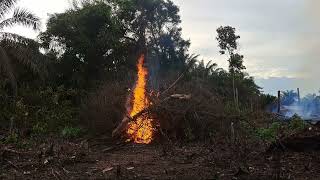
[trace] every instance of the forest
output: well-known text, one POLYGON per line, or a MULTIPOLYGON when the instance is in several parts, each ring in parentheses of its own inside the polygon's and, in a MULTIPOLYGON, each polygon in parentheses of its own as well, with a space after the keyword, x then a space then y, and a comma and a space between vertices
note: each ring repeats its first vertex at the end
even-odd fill
POLYGON ((62 13, 51 14, 47 24, 41 24, 40 18, 31 11, 16 6, 18 0, 1 0, 0 5, 0 179, 317 179, 320 175, 320 126, 315 119, 320 120, 320 95, 314 94, 302 98, 294 91, 285 91, 278 97, 263 93, 252 76, 246 72, 245 62, 246 58, 238 48, 242 38, 234 26, 220 26, 211 34, 217 36, 210 40, 218 43, 221 55, 230 66, 227 70, 220 67, 215 63, 190 52, 191 41, 183 38, 179 6, 169 0, 91 0, 73 1, 72 7, 62 13), (35 40, 10 32, 6 28, 21 25, 40 33, 35 40), (277 100, 282 106, 277 113, 277 100), (40 31, 40 26, 46 26, 46 31, 40 31))

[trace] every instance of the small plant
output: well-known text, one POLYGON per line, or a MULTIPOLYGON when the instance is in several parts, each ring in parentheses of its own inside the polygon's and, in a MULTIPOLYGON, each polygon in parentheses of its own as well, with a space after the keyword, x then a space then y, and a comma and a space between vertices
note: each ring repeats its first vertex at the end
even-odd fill
POLYGON ((47 133, 48 133, 48 125, 45 123, 38 123, 32 127, 32 135, 35 136, 43 135, 47 133))
POLYGON ((78 137, 83 133, 83 129, 76 127, 67 127, 63 128, 63 129, 61 133, 62 137, 67 138, 74 138, 78 137))
POLYGON ((264 140, 271 141, 275 141, 277 135, 281 127, 281 124, 279 122, 276 122, 272 123, 270 127, 266 128, 261 128, 256 131, 257 136, 264 140))
POLYGON ((32 148, 32 143, 28 140, 22 140, 24 141, 20 141, 16 143, 16 147, 20 149, 25 149, 32 148))
POLYGON ((4 144, 14 144, 18 142, 18 134, 14 132, 10 133, 4 140, 4 144))
POLYGON ((289 128, 290 131, 300 131, 306 128, 306 124, 304 120, 299 117, 298 115, 294 115, 291 119, 290 121, 289 128))

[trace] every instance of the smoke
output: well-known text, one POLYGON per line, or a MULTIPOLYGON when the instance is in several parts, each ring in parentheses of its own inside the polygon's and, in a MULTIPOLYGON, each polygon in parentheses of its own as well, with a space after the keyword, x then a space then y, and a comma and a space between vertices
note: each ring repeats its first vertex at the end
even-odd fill
POLYGON ((319 107, 319 102, 315 99, 309 98, 305 98, 300 102, 296 100, 295 102, 290 105, 285 106, 287 105, 282 106, 282 114, 286 116, 287 117, 291 117, 295 115, 298 115, 304 119, 309 120, 313 120, 311 119, 318 120, 319 120, 320 117, 318 109, 319 107))
POLYGON ((301 66, 299 74, 305 79, 298 84, 302 89, 307 89, 312 91, 317 92, 320 88, 319 84, 318 84, 320 76, 320 53, 319 49, 320 45, 320 20, 319 22, 320 17, 320 13, 319 9, 320 5, 320 0, 306 0, 305 3, 306 3, 304 11, 304 18, 305 22, 304 27, 304 31, 300 33, 300 35, 297 43, 300 49, 303 53, 305 59, 301 59, 301 66))
MULTIPOLYGON (((293 91, 287 91, 282 93, 281 102, 280 114, 281 114, 286 117, 289 118, 295 115, 299 115, 301 117, 306 120, 314 120, 319 121, 320 119, 320 96, 315 95, 315 94, 306 96, 301 99, 299 99, 299 94, 293 91)), ((277 106, 275 103, 272 108, 272 112, 277 113, 277 106)))

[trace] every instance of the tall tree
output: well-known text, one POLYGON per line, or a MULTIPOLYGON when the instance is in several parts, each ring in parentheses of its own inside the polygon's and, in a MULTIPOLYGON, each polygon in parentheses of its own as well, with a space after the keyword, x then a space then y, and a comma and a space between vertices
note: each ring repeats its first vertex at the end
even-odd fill
POLYGON ((40 38, 44 47, 50 52, 57 55, 58 61, 56 62, 58 78, 69 84, 83 88, 88 87, 96 80, 100 80, 119 71, 119 67, 127 62, 127 55, 130 50, 130 44, 126 38, 125 40, 125 32, 122 28, 120 23, 117 18, 113 16, 111 6, 101 1, 86 1, 63 13, 52 15, 47 24, 47 31, 40 34, 40 38))
POLYGON ((119 74, 119 69, 125 68, 134 69, 135 61, 138 53, 147 52, 148 62, 161 70, 165 70, 176 67, 183 67, 186 63, 188 47, 190 43, 181 37, 180 18, 178 14, 179 10, 170 0, 88 0, 81 3, 75 3, 75 8, 71 9, 64 13, 54 15, 49 19, 47 31, 41 34, 40 37, 45 48, 54 54, 57 54, 58 62, 65 71, 60 73, 61 77, 70 81, 85 79, 84 85, 89 84, 85 82, 93 80, 99 80, 103 77, 107 77, 106 73, 112 76, 119 74))
POLYGON ((241 55, 235 52, 237 50, 238 46, 237 40, 240 39, 240 35, 236 35, 236 29, 232 27, 228 26, 222 26, 217 29, 218 36, 217 34, 217 37, 218 45, 220 48, 220 52, 221 54, 225 54, 227 52, 229 56, 228 63, 229 61, 229 72, 230 72, 232 76, 233 92, 234 97, 234 101, 237 105, 237 98, 235 84, 235 77, 237 74, 241 74, 241 71, 245 69, 245 66, 243 64, 243 55, 241 55))
POLYGON ((119 18, 122 18, 128 34, 130 34, 138 43, 140 47, 138 48, 147 48, 149 54, 159 61, 160 69, 165 70, 174 67, 180 67, 185 65, 185 62, 188 56, 187 52, 190 45, 189 41, 183 39, 181 35, 182 30, 179 26, 181 22, 179 14, 179 9, 171 0, 108 0, 115 3, 117 8, 116 12, 119 18))
POLYGON ((239 35, 236 35, 236 29, 232 27, 228 26, 222 26, 217 29, 217 37, 218 45, 220 49, 220 52, 222 55, 228 53, 229 57, 228 61, 229 63, 229 69, 231 73, 236 73, 236 72, 240 73, 241 71, 245 69, 245 67, 243 64, 243 55, 238 54, 236 51, 238 48, 238 42, 237 42, 240 37, 239 35))
POLYGON ((9 80, 14 95, 18 94, 17 93, 17 86, 16 75, 14 69, 14 64, 22 64, 27 66, 31 68, 35 72, 39 71, 39 65, 32 56, 34 55, 33 50, 37 48, 37 43, 32 40, 13 33, 4 32, 4 28, 11 27, 15 25, 21 25, 26 27, 30 27, 35 30, 39 30, 40 24, 39 18, 32 13, 25 9, 15 8, 17 0, 1 0, 0 5, 0 73, 2 72, 5 78, 9 80), (13 11, 13 16, 6 18, 11 11, 13 11))

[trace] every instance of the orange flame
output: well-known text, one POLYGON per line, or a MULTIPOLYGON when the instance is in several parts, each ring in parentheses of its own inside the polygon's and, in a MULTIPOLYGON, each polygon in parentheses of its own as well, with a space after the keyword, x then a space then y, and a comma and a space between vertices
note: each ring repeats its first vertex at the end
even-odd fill
MULTIPOLYGON (((129 113, 130 116, 133 117, 143 110, 148 107, 150 103, 146 94, 147 77, 148 73, 147 69, 144 66, 145 55, 144 57, 143 53, 139 58, 137 66, 138 72, 138 76, 135 87, 133 92, 132 107, 131 111, 129 113)), ((153 131, 152 119, 148 118, 149 117, 139 116, 135 122, 130 122, 128 125, 127 133, 131 140, 132 140, 136 143, 144 144, 148 144, 152 142, 154 132, 153 131)))

